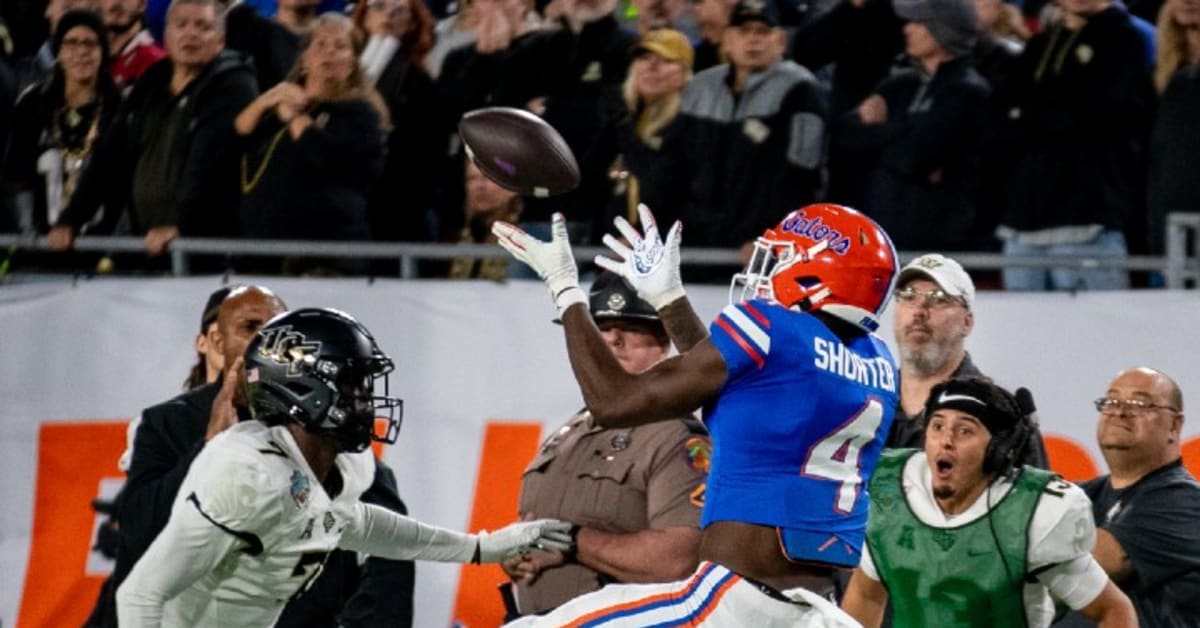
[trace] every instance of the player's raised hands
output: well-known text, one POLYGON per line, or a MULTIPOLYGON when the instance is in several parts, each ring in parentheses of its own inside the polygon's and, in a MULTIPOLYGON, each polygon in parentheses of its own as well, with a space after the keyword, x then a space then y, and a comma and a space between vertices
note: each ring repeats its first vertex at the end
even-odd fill
POLYGON ((552 220, 552 238, 550 242, 544 242, 530 235, 515 225, 502 221, 496 221, 491 229, 499 244, 516 258, 529 266, 545 281, 560 315, 574 303, 586 303, 586 297, 579 286, 578 273, 568 236, 565 220, 561 213, 554 213, 552 220))
POLYGON ((478 534, 479 563, 498 563, 511 556, 535 550, 565 552, 572 549, 574 543, 571 533, 572 523, 552 519, 540 519, 531 521, 513 523, 494 532, 483 531, 478 534))
POLYGON ((638 210, 643 232, 639 232, 622 217, 615 218, 614 225, 624 238, 624 242, 607 233, 603 237, 603 243, 611 249, 617 259, 597 255, 594 262, 599 266, 622 276, 637 292, 639 296, 658 310, 685 295, 680 274, 680 247, 682 224, 677 220, 669 230, 665 242, 661 238, 657 224, 651 211, 645 204, 639 204, 638 210))

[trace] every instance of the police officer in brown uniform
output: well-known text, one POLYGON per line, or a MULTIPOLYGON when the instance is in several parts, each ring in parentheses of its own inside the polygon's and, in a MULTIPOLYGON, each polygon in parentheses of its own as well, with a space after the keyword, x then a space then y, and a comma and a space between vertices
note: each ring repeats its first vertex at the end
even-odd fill
MULTIPOLYGON (((631 428, 605 429, 595 425, 585 408, 548 437, 524 472, 519 507, 522 518, 555 517, 574 523, 575 549, 572 553, 540 552, 512 559, 503 565, 513 582, 501 588, 510 617, 546 612, 575 597, 598 589, 611 582, 638 583, 675 581, 692 573, 697 565, 700 537, 699 523, 711 446, 705 427, 691 416, 631 428)), ((635 293, 618 275, 604 272, 595 280, 589 297, 590 312, 617 360, 629 372, 640 372, 667 357, 671 344, 655 310, 635 293)))

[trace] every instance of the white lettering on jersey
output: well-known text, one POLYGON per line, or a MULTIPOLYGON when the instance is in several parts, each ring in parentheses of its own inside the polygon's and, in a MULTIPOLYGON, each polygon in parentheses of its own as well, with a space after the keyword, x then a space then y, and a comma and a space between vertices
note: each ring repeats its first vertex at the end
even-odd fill
POLYGON ((830 341, 820 337, 814 337, 814 366, 818 368, 869 387, 896 392, 896 380, 894 370, 890 362, 884 357, 863 358, 839 342, 830 341))

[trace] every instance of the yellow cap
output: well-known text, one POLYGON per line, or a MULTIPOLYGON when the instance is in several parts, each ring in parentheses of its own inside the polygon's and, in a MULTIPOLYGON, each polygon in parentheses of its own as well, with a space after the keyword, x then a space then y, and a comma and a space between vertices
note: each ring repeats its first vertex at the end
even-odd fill
POLYGON ((634 55, 641 51, 646 51, 659 55, 665 59, 683 64, 688 70, 692 69, 694 56, 693 48, 687 38, 677 30, 663 28, 652 30, 643 35, 639 42, 634 48, 634 55))

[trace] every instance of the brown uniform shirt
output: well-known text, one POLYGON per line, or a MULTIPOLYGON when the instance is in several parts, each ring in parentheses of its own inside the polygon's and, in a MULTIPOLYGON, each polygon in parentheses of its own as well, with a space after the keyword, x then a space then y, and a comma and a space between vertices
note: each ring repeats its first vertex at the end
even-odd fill
MULTIPOLYGON (((552 517, 611 533, 624 533, 678 526, 699 526, 711 443, 701 424, 693 419, 664 421, 631 428, 607 429, 592 425, 590 412, 582 411, 548 437, 524 472, 519 507, 521 514, 532 513, 538 517, 552 517)), ((517 584, 517 602, 522 614, 541 613, 556 607, 573 598, 598 589, 614 579, 576 562, 544 571, 531 585, 517 584)))

